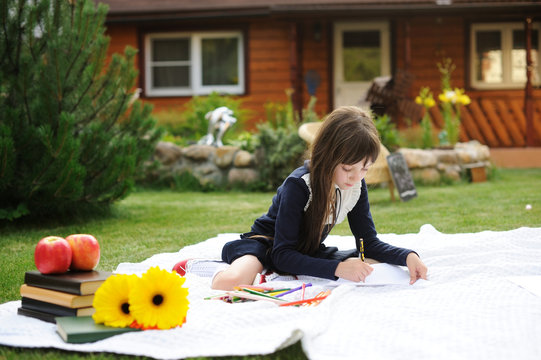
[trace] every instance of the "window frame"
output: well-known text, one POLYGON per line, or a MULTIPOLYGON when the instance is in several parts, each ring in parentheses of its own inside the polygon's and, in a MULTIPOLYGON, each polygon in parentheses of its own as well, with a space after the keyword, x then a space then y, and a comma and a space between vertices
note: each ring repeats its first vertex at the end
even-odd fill
POLYGON ((234 95, 241 95, 245 93, 245 69, 244 58, 245 60, 244 36, 243 31, 234 31, 190 32, 154 32, 145 34, 144 39, 144 60, 145 78, 144 83, 145 95, 149 97, 164 97, 187 96, 207 95, 215 91, 216 92, 234 95), (190 57, 189 61, 182 61, 190 66, 190 85, 186 87, 152 88, 153 78, 153 68, 156 64, 151 59, 153 47, 152 41, 156 39, 173 39, 188 38, 190 41, 190 57), (202 85, 202 41, 206 39, 217 39, 219 38, 236 38, 238 41, 237 47, 238 57, 238 84, 234 85, 202 85))
MULTIPOLYGON (((527 82, 512 82, 512 68, 513 30, 524 30, 524 22, 506 22, 504 23, 471 23, 470 32, 470 84, 472 88, 482 90, 513 89, 523 89, 527 82), (502 83, 487 83, 477 80, 476 51, 476 35, 478 31, 488 31, 493 31, 495 30, 500 31, 502 42, 502 83)), ((538 57, 537 72, 541 78, 541 26, 535 23, 532 28, 538 31, 538 57)), ((535 86, 540 85, 540 80, 532 82, 535 86)))

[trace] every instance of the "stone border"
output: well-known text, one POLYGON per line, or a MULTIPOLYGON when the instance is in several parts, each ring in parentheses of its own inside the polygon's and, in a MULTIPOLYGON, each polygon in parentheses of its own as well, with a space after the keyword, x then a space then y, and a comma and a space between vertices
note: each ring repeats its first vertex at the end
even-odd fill
POLYGON ((474 164, 478 167, 491 167, 489 146, 483 145, 476 141, 472 141, 467 143, 457 143, 454 148, 446 149, 429 149, 425 150, 421 149, 402 148, 397 151, 404 155, 414 181, 426 184, 437 184, 444 180, 459 181, 464 173, 474 164))
POLYGON ((192 145, 182 148, 172 143, 160 141, 157 146, 147 168, 152 168, 151 164, 157 161, 159 164, 157 168, 152 169, 146 176, 148 181, 173 182, 175 177, 187 172, 191 174, 204 186, 208 185, 223 186, 236 183, 245 184, 253 183, 258 180, 258 173, 256 169, 254 155, 237 147, 231 146, 215 147, 208 145, 192 145))
MULTIPOLYGON (((145 178, 147 182, 174 183, 174 178, 187 172, 193 175, 202 186, 213 185, 219 187, 225 187, 236 183, 246 185, 258 181, 259 176, 254 155, 237 147, 231 146, 215 147, 207 145, 193 145, 183 148, 169 142, 159 142, 151 159, 147 162, 145 178), (151 165, 157 162, 157 166, 151 165)), ((405 158, 415 182, 426 184, 438 184, 444 181, 459 181, 469 167, 490 167, 490 152, 488 147, 476 141, 466 143, 458 143, 454 148, 446 149, 422 149, 402 148, 398 150, 405 158)))

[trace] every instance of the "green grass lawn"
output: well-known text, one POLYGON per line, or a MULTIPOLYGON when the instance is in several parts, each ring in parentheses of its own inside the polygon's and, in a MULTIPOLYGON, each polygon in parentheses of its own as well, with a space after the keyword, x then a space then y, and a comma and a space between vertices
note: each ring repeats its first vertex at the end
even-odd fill
MULTIPOLYGON (((202 241, 219 233, 248 231, 254 219, 268 209, 273 193, 179 193, 167 191, 140 190, 114 206, 109 214, 97 217, 59 220, 42 223, 0 223, 0 239, 3 254, 0 258, 0 303, 20 299, 19 288, 23 281, 24 272, 35 268, 33 257, 34 247, 41 238, 48 235, 66 236, 73 233, 91 233, 100 241, 102 253, 98 269, 113 271, 120 262, 139 262, 157 253, 177 251, 184 246, 202 241)), ((466 183, 437 187, 417 187, 418 197, 408 202, 391 202, 388 189, 374 188, 369 190, 372 213, 379 233, 416 233, 423 224, 429 223, 444 233, 473 232, 488 230, 509 230, 523 226, 541 227, 541 169, 512 170, 502 169, 489 182, 471 184, 466 183), (532 204, 532 210, 525 210, 525 204, 532 204)), ((82 354, 46 349, 16 349, 0 346, 0 359, 82 359, 108 359, 129 358, 106 354, 82 354)), ((297 344, 272 355, 254 358, 274 359, 303 358, 302 349, 297 344)), ((348 235, 349 229, 346 222, 334 228, 333 234, 348 235)))

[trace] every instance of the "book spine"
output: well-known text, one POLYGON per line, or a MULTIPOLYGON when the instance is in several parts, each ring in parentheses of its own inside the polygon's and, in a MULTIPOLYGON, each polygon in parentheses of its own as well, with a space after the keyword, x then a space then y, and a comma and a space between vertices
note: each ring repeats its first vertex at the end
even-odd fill
POLYGON ((55 318, 58 316, 57 315, 51 314, 45 312, 37 311, 20 307, 19 309, 18 307, 17 314, 20 315, 35 318, 41 320, 55 324, 56 322, 55 318))
POLYGON ((26 297, 41 301, 47 302, 66 307, 75 308, 79 308, 92 306, 94 295, 78 295, 30 286, 23 284, 20 290, 21 297, 26 297))
POLYGON ((29 298, 23 297, 21 303, 22 308, 27 309, 43 312, 49 313, 58 316, 77 316, 79 309, 66 307, 43 301, 41 301, 29 298))
POLYGON ((51 279, 51 278, 41 276, 38 274, 27 272, 25 274, 25 278, 24 283, 31 286, 43 288, 53 290, 65 292, 77 295, 83 295, 81 291, 80 283, 67 281, 60 278, 51 279))

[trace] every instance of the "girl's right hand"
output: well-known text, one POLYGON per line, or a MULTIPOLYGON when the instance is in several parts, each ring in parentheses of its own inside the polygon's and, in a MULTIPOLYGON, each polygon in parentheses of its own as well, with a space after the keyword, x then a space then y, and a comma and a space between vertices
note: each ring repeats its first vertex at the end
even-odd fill
POLYGON ((335 272, 335 276, 348 280, 356 282, 364 282, 366 277, 374 270, 369 264, 364 262, 360 259, 356 258, 349 258, 341 262, 340 262, 335 272))

